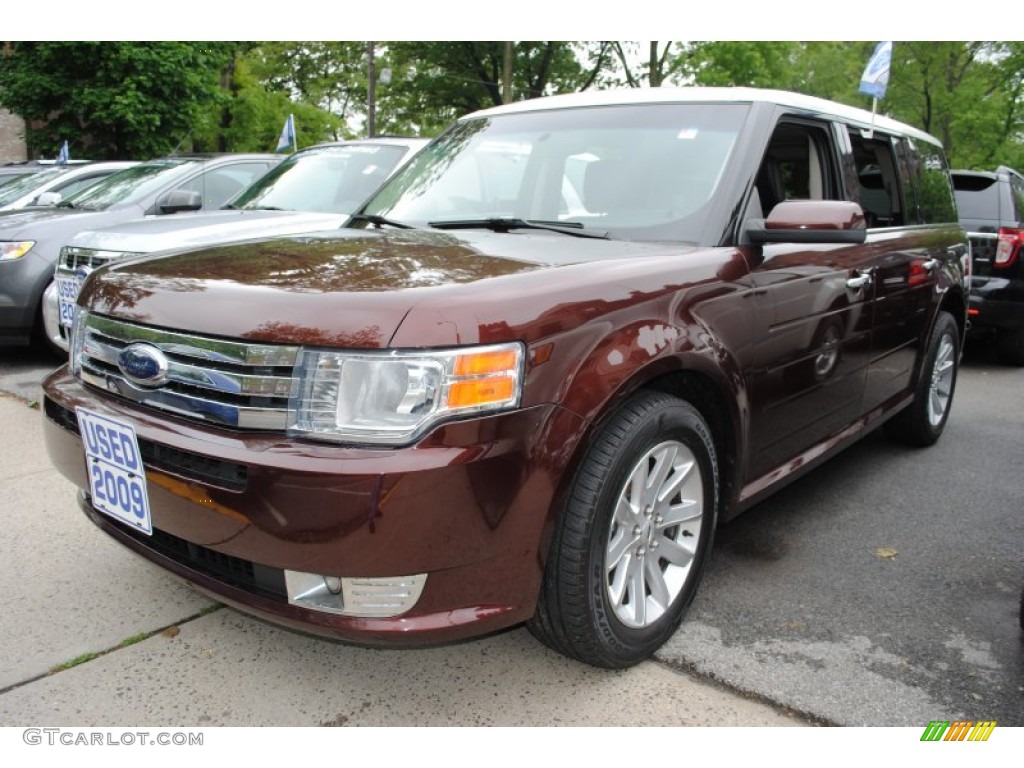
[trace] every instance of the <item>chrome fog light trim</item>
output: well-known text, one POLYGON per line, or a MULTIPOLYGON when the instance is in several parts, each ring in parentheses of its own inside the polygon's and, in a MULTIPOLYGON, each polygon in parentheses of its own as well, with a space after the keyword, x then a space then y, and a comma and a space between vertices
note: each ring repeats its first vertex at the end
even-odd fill
POLYGON ((420 598, 427 579, 427 574, 390 577, 340 577, 286 570, 284 574, 289 603, 307 609, 348 616, 386 618, 400 615, 410 610, 420 598))

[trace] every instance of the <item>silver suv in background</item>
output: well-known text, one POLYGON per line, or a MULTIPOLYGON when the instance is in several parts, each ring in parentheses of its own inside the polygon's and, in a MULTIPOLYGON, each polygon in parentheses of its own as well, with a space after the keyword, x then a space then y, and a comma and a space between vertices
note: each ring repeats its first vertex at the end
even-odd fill
POLYGON ((391 175, 429 142, 423 138, 377 138, 317 145, 298 152, 260 178, 220 210, 183 218, 149 218, 124 222, 108 228, 79 232, 62 248, 53 283, 44 296, 44 323, 50 343, 66 350, 68 333, 79 286, 92 270, 112 261, 163 251, 184 249, 257 238, 291 235, 338 228, 347 222, 350 215, 391 175))

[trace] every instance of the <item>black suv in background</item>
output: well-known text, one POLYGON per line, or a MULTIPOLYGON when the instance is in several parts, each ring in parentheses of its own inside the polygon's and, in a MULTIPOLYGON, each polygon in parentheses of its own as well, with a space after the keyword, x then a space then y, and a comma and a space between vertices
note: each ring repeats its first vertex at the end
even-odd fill
POLYGON ((970 335, 994 337, 998 357, 1003 363, 1020 366, 1024 364, 1024 262, 1021 255, 1021 247, 1024 242, 1024 176, 1004 165, 991 172, 955 170, 951 171, 960 221, 970 237, 972 256, 972 275, 969 311, 970 335))

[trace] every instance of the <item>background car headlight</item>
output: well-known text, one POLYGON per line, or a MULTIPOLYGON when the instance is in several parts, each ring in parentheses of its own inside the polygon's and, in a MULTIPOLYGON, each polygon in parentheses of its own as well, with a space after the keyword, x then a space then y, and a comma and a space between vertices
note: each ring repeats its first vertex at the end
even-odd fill
POLYGON ((303 349, 296 371, 300 382, 297 395, 290 401, 289 434, 368 444, 399 445, 412 441, 432 425, 448 418, 514 408, 520 403, 524 350, 520 343, 425 351, 342 352, 327 350, 303 349))
POLYGON ((0 261, 20 259, 23 256, 35 245, 35 241, 0 241, 0 261))

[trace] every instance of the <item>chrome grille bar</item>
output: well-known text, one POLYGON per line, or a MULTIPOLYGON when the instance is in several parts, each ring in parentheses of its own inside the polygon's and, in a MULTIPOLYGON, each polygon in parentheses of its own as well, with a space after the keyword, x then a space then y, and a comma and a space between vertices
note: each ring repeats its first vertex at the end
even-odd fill
POLYGON ((70 246, 64 246, 61 250, 57 268, 58 273, 74 274, 78 268, 83 267, 93 269, 103 265, 110 261, 122 259, 133 254, 125 252, 100 250, 70 246))
POLYGON ((298 381, 292 372, 300 347, 238 342, 171 331, 115 320, 90 313, 86 318, 81 348, 81 379, 86 383, 140 404, 191 418, 243 429, 282 430, 286 429, 289 398, 298 391, 298 381), (124 376, 118 364, 119 356, 124 347, 141 341, 159 349, 168 359, 166 382, 154 387, 140 386, 124 376))

